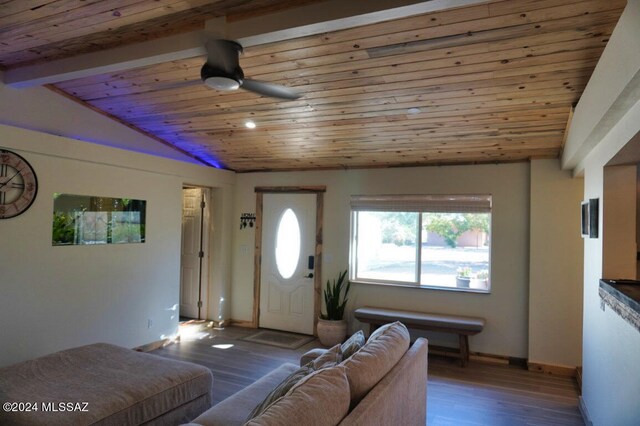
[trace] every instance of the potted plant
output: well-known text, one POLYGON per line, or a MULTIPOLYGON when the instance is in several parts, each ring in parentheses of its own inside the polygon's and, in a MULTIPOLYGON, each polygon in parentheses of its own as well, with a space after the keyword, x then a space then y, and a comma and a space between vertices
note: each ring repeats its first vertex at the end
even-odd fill
POLYGON ((475 288, 486 289, 488 286, 488 280, 489 274, 488 270, 485 269, 480 271, 476 274, 474 279, 471 282, 471 287, 475 288))
POLYGON ((470 287, 471 275, 471 268, 469 267, 461 267, 457 269, 456 283, 457 287, 465 288, 469 288, 470 287))
POLYGON ((345 307, 347 302, 347 297, 350 287, 350 283, 348 279, 345 286, 345 279, 348 271, 340 272, 338 279, 334 279, 332 284, 328 279, 324 294, 326 314, 321 314, 318 321, 317 330, 320 343, 326 346, 333 346, 344 341, 347 331, 347 322, 343 319, 345 307))

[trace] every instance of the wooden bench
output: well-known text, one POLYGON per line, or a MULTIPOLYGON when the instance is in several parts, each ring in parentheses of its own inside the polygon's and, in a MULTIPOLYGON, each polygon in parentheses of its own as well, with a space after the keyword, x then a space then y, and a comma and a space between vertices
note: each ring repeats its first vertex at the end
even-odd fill
POLYGON ((409 328, 457 334, 459 337, 459 352, 454 353, 456 357, 460 358, 462 367, 466 365, 469 359, 469 351, 468 336, 477 334, 482 331, 485 324, 485 320, 480 318, 440 314, 425 313, 419 312, 370 307, 361 307, 354 311, 355 318, 362 322, 370 324, 370 332, 382 325, 395 321, 399 321, 409 328))

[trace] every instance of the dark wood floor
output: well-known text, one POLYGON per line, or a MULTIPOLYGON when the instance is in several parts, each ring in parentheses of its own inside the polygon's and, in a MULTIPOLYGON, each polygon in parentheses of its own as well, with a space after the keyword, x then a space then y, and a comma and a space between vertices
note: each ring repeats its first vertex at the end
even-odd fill
MULTIPOLYGON (((573 379, 530 372, 518 367, 473 361, 465 368, 461 368, 455 360, 430 355, 427 406, 427 422, 429 426, 462 426, 573 425, 584 425, 578 409, 578 392, 576 383, 573 379)), ((152 352, 165 357, 193 362, 206 366, 212 370, 214 377, 214 405, 247 386, 285 362, 297 363, 301 354, 314 347, 320 346, 317 341, 311 342, 295 350, 286 349, 239 340, 239 339, 256 331, 232 326, 222 330, 200 329, 180 342, 152 352), (219 345, 234 345, 223 350, 219 345)))
POLYGON ((428 425, 432 426, 503 425, 507 426, 528 425, 584 425, 578 406, 578 388, 574 379, 531 372, 519 367, 471 361, 466 368, 462 368, 450 359, 430 355, 429 362, 428 393, 427 402, 428 425))
POLYGON ((256 332, 258 330, 238 327, 228 327, 223 330, 205 329, 206 332, 198 331, 186 333, 186 338, 181 326, 181 342, 151 352, 165 357, 192 362, 206 366, 212 370, 214 377, 214 404, 218 403, 262 377, 286 362, 298 364, 300 356, 310 349, 316 347, 320 347, 319 342, 315 341, 309 343, 296 350, 285 349, 241 340, 241 338, 256 332), (222 349, 225 345, 234 345, 226 349, 222 349))

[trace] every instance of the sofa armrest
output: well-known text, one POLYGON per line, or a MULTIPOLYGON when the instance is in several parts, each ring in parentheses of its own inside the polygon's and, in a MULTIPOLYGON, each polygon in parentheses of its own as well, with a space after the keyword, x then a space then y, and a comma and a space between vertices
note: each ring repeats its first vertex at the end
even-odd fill
POLYGON ((300 366, 303 366, 314 360, 328 351, 328 349, 316 348, 310 350, 301 356, 300 361, 300 366))
POLYGON ((189 425, 218 426, 238 426, 243 425, 251 412, 269 393, 275 387, 294 371, 298 368, 295 364, 290 363, 286 363, 242 390, 210 408, 192 421, 189 425))

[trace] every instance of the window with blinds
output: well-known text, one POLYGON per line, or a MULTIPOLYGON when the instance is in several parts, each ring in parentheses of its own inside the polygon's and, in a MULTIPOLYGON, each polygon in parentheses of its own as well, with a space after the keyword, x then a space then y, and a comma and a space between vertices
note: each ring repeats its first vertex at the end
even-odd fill
POLYGON ((493 200, 490 195, 475 195, 360 195, 351 197, 352 226, 351 230, 350 273, 352 281, 381 284, 406 285, 478 292, 490 292, 491 209, 493 200))

